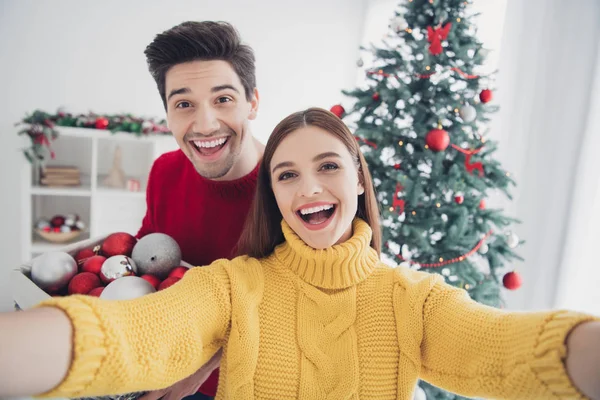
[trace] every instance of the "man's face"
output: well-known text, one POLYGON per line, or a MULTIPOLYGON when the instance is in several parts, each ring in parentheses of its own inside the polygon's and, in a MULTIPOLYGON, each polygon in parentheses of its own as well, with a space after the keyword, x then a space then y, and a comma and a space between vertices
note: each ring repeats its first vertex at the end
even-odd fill
POLYGON ((166 74, 167 119, 169 127, 183 152, 192 163, 199 174, 208 179, 216 180, 227 177, 245 150, 249 148, 252 141, 248 126, 250 120, 255 119, 258 106, 258 94, 255 88, 251 100, 247 100, 241 81, 229 63, 220 60, 195 61, 174 65, 166 74))

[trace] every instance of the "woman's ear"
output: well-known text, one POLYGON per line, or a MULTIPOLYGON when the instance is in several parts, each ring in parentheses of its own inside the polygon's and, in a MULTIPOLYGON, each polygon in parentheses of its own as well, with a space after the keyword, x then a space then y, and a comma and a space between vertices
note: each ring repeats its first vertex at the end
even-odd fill
POLYGON ((363 184, 359 182, 358 185, 358 194, 359 196, 364 194, 365 191, 364 186, 363 184))

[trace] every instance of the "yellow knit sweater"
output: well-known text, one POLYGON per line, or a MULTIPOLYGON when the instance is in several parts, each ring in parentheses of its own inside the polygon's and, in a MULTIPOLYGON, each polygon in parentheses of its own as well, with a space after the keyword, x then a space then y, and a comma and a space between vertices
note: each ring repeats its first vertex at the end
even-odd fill
POLYGON ((55 298, 41 304, 59 307, 67 313, 74 326, 73 359, 69 373, 62 383, 44 397, 75 397, 133 392, 167 387, 197 371, 220 347, 224 348, 217 399, 411 399, 418 377, 453 392, 472 397, 519 399, 577 399, 583 397, 570 382, 564 367, 566 334, 576 325, 594 317, 570 312, 520 313, 497 310, 471 301, 465 291, 446 285, 439 276, 400 268, 393 269, 381 263, 375 251, 369 247, 372 232, 366 223, 358 219, 354 221, 354 235, 349 241, 325 250, 314 250, 308 246, 283 222, 286 242, 278 246, 271 256, 260 260, 243 257, 232 260, 219 260, 207 267, 193 269, 177 284, 164 291, 127 301, 108 301, 86 296, 55 298))

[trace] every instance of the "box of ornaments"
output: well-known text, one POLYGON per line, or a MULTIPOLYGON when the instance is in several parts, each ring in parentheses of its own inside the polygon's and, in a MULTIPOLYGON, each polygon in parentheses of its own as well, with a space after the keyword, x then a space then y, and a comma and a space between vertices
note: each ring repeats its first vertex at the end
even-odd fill
POLYGON ((29 308, 52 296, 66 296, 76 294, 86 295, 115 300, 131 299, 169 287, 180 279, 191 266, 181 259, 181 251, 176 241, 168 235, 161 233, 152 233, 138 240, 129 233, 118 232, 99 238, 81 241, 64 247, 59 251, 46 252, 22 265, 12 273, 13 298, 17 306, 22 309, 29 308))
MULTIPOLYGON (((113 300, 122 300, 135 298, 167 288, 181 279, 191 266, 181 259, 181 251, 175 240, 166 234, 154 233, 139 239, 125 232, 117 232, 100 238, 87 240, 71 244, 58 251, 44 253, 12 271, 11 280, 16 310, 27 309, 52 296, 87 295, 113 300)), ((81 400, 135 400, 145 393, 130 393, 122 395, 91 398, 86 398, 81 400)))

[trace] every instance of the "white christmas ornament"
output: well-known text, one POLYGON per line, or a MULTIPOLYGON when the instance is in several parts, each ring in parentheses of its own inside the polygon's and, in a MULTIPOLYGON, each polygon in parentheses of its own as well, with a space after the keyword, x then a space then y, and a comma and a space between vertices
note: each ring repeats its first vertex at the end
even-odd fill
POLYGON ((36 258, 32 261, 31 277, 33 282, 41 289, 48 292, 55 292, 66 286, 71 279, 78 271, 77 264, 73 257, 67 253, 63 252, 47 252, 36 258))
POLYGON ((480 246, 479 251, 480 254, 485 254, 489 251, 489 247, 488 244, 484 243, 480 246))
POLYGON ((110 257, 104 261, 101 267, 100 274, 101 279, 105 282, 110 282, 128 276, 135 275, 137 272, 137 267, 134 261, 130 257, 123 255, 116 255, 110 257))
POLYGON ((404 18, 400 16, 395 16, 390 22, 390 27, 393 31, 397 33, 404 30, 408 28, 408 24, 404 18))
POLYGON ((507 232, 506 235, 506 241, 509 247, 512 249, 516 248, 519 244, 520 239, 519 238, 515 233, 511 232, 507 232))
POLYGON ((99 298, 110 300, 125 300, 137 298, 147 294, 156 292, 155 288, 149 282, 142 278, 135 276, 126 276, 115 280, 106 286, 99 298))
POLYGON ((469 123, 475 120, 477 115, 476 110, 474 107, 469 104, 465 104, 459 111, 459 114, 463 121, 469 123))

